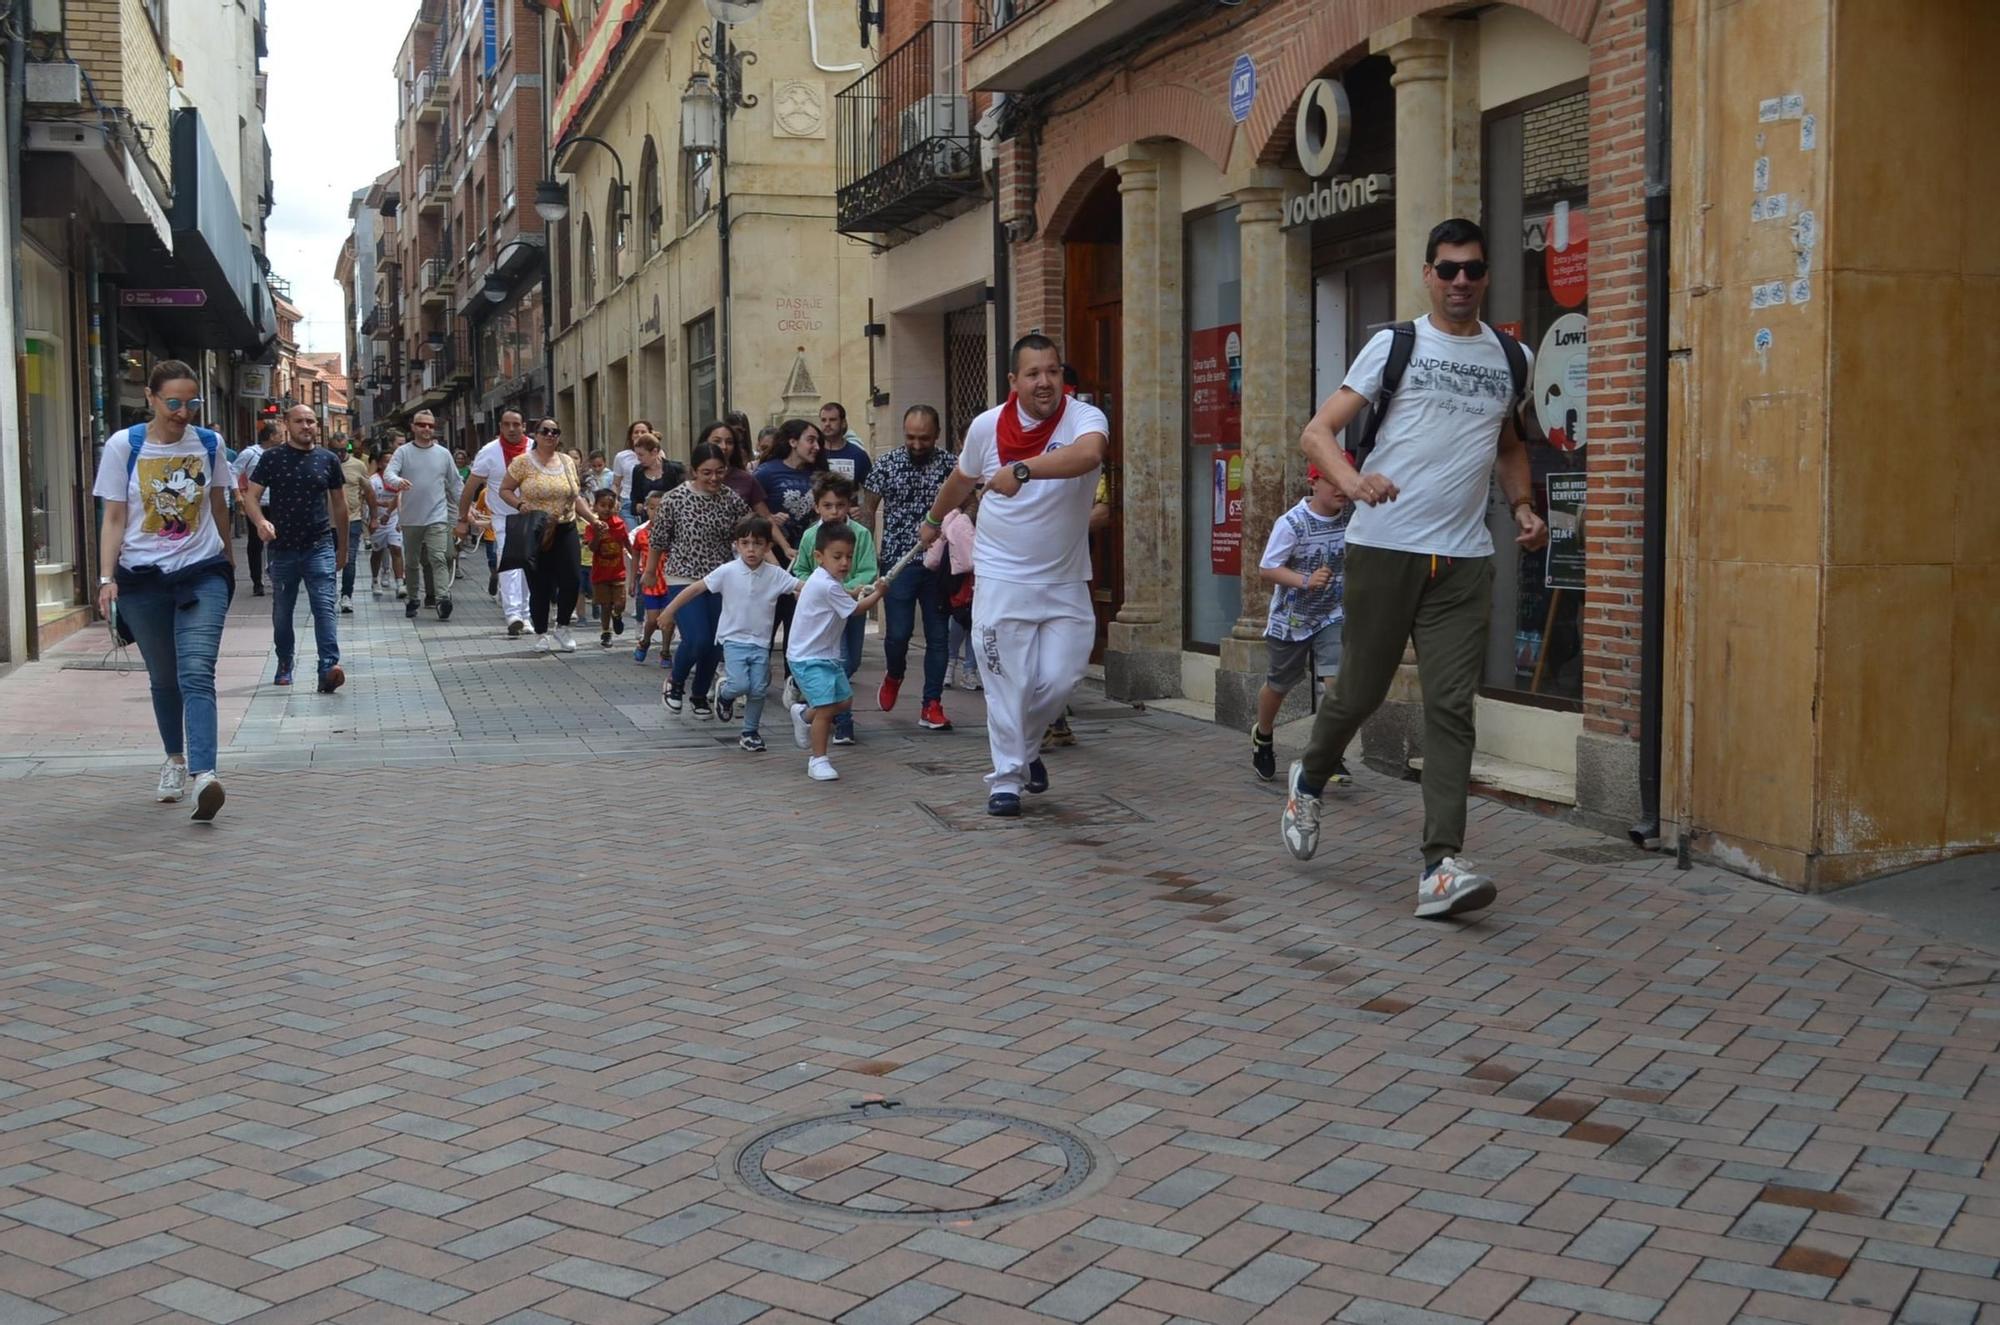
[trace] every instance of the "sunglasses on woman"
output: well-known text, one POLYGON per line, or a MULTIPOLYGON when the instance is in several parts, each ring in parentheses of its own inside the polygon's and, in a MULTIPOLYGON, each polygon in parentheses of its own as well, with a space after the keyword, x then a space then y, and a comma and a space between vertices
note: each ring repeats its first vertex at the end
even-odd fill
POLYGON ((562 434, 562 429, 558 427, 541 427, 536 430, 538 435, 553 437, 560 437, 562 434))
POLYGON ((163 396, 159 398, 165 410, 171 413, 185 412, 192 414, 199 412, 204 401, 200 396, 185 398, 163 396))

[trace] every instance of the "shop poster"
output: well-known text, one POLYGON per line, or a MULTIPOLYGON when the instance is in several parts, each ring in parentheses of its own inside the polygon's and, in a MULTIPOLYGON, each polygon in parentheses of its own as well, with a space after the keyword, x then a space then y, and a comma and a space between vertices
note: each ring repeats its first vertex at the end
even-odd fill
POLYGON ((1213 459, 1213 510, 1210 537, 1211 573, 1220 576, 1240 576, 1243 528, 1244 486, 1243 458, 1239 449, 1217 453, 1213 459))
POLYGON ((1549 529, 1546 562, 1546 586, 1551 589, 1582 591, 1585 587, 1584 519, 1587 489, 1587 474, 1581 471, 1549 474, 1547 481, 1547 522, 1549 529))
POLYGON ((1193 330, 1189 338, 1189 380, 1190 386, 1189 445, 1233 449, 1240 446, 1240 415, 1242 384, 1242 348, 1241 323, 1193 330))
POLYGON ((1558 450, 1571 452, 1582 451, 1586 444, 1587 366, 1587 319, 1582 313, 1568 313, 1554 320, 1536 350, 1532 398, 1536 416, 1549 443, 1558 450))

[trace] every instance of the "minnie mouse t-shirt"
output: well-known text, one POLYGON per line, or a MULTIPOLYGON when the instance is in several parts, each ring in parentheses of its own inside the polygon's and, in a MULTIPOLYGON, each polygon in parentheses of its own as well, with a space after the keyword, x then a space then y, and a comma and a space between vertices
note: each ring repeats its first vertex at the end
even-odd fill
POLYGON ((95 498, 127 504, 127 520, 118 563, 127 569, 149 565, 167 574, 221 556, 222 540, 213 518, 206 489, 228 489, 232 477, 226 461, 216 464, 212 473, 207 450, 195 428, 189 427, 178 444, 164 445, 149 437, 143 442, 136 467, 131 465, 131 430, 121 430, 106 440, 93 488, 95 498))

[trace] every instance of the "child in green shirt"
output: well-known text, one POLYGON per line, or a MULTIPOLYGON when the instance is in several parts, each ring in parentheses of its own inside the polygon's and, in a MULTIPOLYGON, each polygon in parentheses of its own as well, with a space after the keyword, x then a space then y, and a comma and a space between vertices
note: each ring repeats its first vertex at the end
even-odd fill
MULTIPOLYGON (((877 554, 873 536, 865 526, 848 519, 856 498, 855 481, 837 472, 820 473, 813 484, 814 506, 819 520, 801 536, 792 567, 793 575, 802 580, 810 577, 816 566, 814 552, 818 531, 825 526, 845 526, 853 532, 855 541, 854 559, 842 586, 852 590, 866 590, 877 577, 877 554)), ((865 641, 866 613, 858 612, 848 618, 843 641, 843 664, 850 680, 859 669, 865 641)), ((853 745, 855 741, 851 710, 837 715, 831 742, 836 745, 853 745)))

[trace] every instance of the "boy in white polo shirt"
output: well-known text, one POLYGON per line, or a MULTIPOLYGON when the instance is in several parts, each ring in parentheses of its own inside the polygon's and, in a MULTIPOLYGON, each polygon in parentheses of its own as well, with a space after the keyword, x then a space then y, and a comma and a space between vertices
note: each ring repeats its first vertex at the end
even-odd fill
POLYGON ((770 558, 774 530, 769 519, 752 515, 737 523, 731 534, 737 556, 683 589, 659 615, 659 626, 669 637, 677 609, 708 591, 721 595, 721 614, 716 634, 724 655, 724 675, 716 696, 715 715, 720 722, 731 722, 738 697, 745 703, 739 747, 755 753, 766 749, 759 728, 770 676, 770 646, 779 599, 800 589, 803 583, 770 558))
POLYGON ((850 523, 820 525, 813 552, 817 567, 799 588, 799 601, 790 628, 786 654, 793 681, 803 701, 790 708, 798 748, 811 750, 807 774, 816 781, 836 780, 838 775, 827 755, 835 718, 852 706, 852 691, 845 665, 844 638, 847 620, 856 613, 867 611, 882 599, 888 584, 880 579, 864 592, 843 587, 855 556, 855 530, 850 523))

